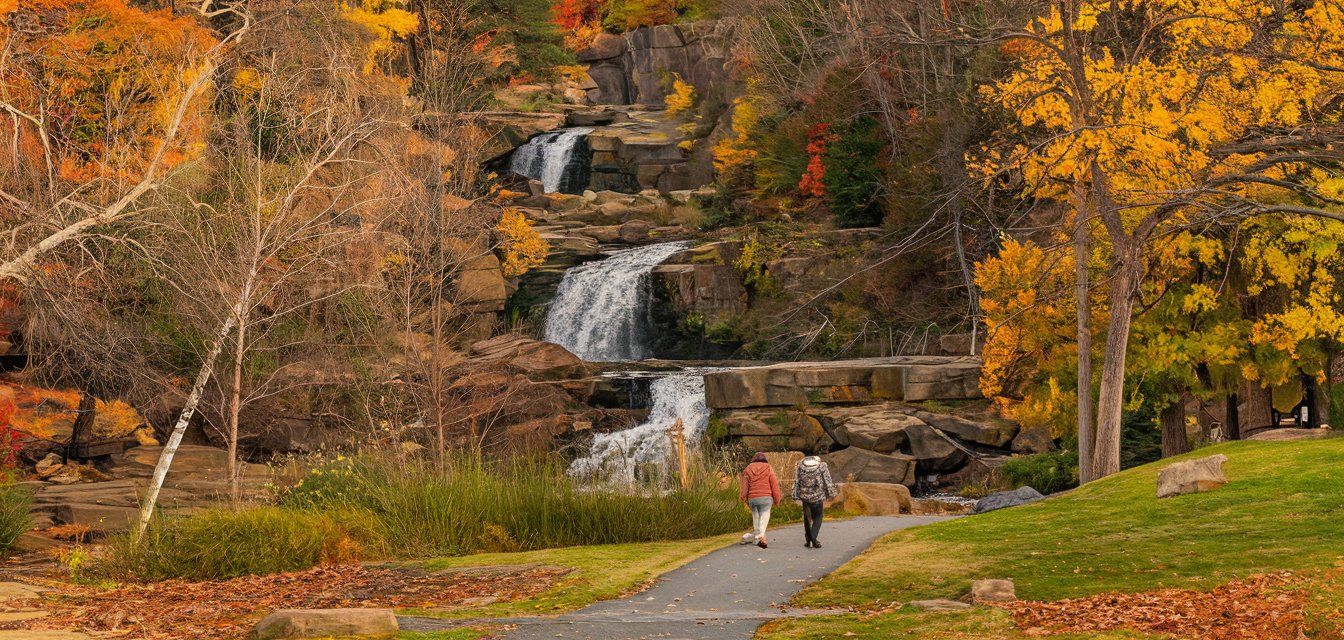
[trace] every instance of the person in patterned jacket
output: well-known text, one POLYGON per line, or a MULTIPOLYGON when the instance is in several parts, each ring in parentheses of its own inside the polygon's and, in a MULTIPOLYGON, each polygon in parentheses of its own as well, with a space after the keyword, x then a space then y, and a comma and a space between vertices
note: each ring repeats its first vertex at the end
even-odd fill
POLYGON ((801 502, 804 520, 805 546, 811 548, 821 548, 818 538, 824 513, 824 503, 837 495, 838 491, 825 462, 816 456, 809 456, 802 459, 796 467, 796 477, 791 494, 792 499, 801 502))

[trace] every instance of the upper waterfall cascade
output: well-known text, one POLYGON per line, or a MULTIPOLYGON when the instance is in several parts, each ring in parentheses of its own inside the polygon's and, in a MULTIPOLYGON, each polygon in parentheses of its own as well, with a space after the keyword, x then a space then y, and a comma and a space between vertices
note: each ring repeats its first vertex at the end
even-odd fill
POLYGON ((651 356, 647 341, 650 322, 649 313, 652 296, 650 274, 653 268, 673 254, 690 246, 685 241, 651 245, 620 251, 603 260, 586 263, 566 271, 547 315, 544 334, 546 340, 561 345, 584 360, 606 362, 635 361, 651 356))
POLYGON ((541 181, 545 192, 578 192, 587 186, 587 172, 588 154, 585 137, 594 130, 590 128, 572 128, 536 135, 514 151, 510 161, 510 170, 518 174, 541 181))

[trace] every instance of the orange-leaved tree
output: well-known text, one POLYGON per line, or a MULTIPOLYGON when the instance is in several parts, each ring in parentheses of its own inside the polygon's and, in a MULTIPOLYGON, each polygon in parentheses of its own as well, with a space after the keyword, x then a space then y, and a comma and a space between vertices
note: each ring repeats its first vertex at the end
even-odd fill
MULTIPOLYGON (((168 10, 146 11, 119 0, 38 0, 24 3, 0 2, 0 36, 5 40, 7 53, 0 65, 0 108, 11 120, 0 143, 7 152, 0 152, 0 221, 12 231, 0 246, 0 280, 28 282, 42 255, 134 213, 137 199, 158 185, 169 170, 202 152, 209 109, 202 105, 209 92, 218 60, 228 45, 243 34, 251 23, 246 17, 220 42, 195 19, 173 15, 168 10)), ((233 13, 235 9, 213 10, 205 3, 206 16, 233 13)))

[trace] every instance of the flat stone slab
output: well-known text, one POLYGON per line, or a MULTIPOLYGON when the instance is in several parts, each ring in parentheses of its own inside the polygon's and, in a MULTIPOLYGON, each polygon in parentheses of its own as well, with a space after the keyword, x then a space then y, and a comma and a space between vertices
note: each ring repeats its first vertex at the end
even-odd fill
POLYGON ((7 581, 5 582, 0 582, 0 601, 40 598, 48 589, 41 587, 18 582, 7 581))
POLYGON ((389 636, 397 634, 400 629, 396 618, 390 609, 374 609, 345 608, 341 609, 289 609, 276 611, 261 620, 248 637, 253 640, 276 640, 300 638, 321 638, 355 636, 389 636))
POLYGON ((41 610, 29 609, 31 610, 20 610, 0 611, 0 623, 21 622, 45 617, 49 615, 49 612, 41 610))
POLYGON ((92 636, 83 633, 71 631, 51 631, 29 630, 0 630, 0 640, 93 640, 92 636))
POLYGON ((907 401, 972 399, 981 397, 978 382, 981 363, 977 357, 917 356, 813 362, 781 363, 763 366, 732 369, 710 373, 705 376, 707 406, 711 409, 725 409, 772 406, 802 406, 810 404, 869 402, 879 400, 903 400, 907 401))
POLYGON ((909 602, 909 606, 918 609, 928 611, 954 611, 970 609, 971 605, 967 603, 953 600, 941 599, 935 599, 931 600, 921 600, 909 602))

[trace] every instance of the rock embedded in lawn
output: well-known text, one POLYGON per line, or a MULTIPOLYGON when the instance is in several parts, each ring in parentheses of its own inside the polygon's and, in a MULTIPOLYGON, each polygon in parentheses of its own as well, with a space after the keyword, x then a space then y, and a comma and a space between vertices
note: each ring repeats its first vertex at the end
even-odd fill
POLYGON ((972 599, 976 602, 1012 602, 1017 600, 1014 581, 1010 579, 983 579, 972 582, 972 599))
POLYGON ((968 609, 972 606, 967 603, 953 600, 941 599, 935 599, 931 600, 921 600, 909 602, 908 605, 913 608, 928 611, 955 611, 968 609))
POLYGON ((1229 459, 1221 453, 1211 456, 1174 463, 1160 470, 1157 480, 1157 498, 1163 498, 1185 494, 1209 491, 1220 487, 1228 482, 1221 465, 1229 459))
POLYGON ((344 609, 290 609, 277 611, 267 616, 260 621, 249 636, 249 640, 278 640, 298 638, 323 638, 357 636, 390 636, 399 633, 399 625, 391 609, 369 609, 348 608, 344 609))
POLYGON ((972 511, 973 514, 980 514, 1000 509, 1028 504, 1041 500, 1045 497, 1032 487, 1024 486, 1015 490, 995 493, 984 497, 977 501, 972 511))

